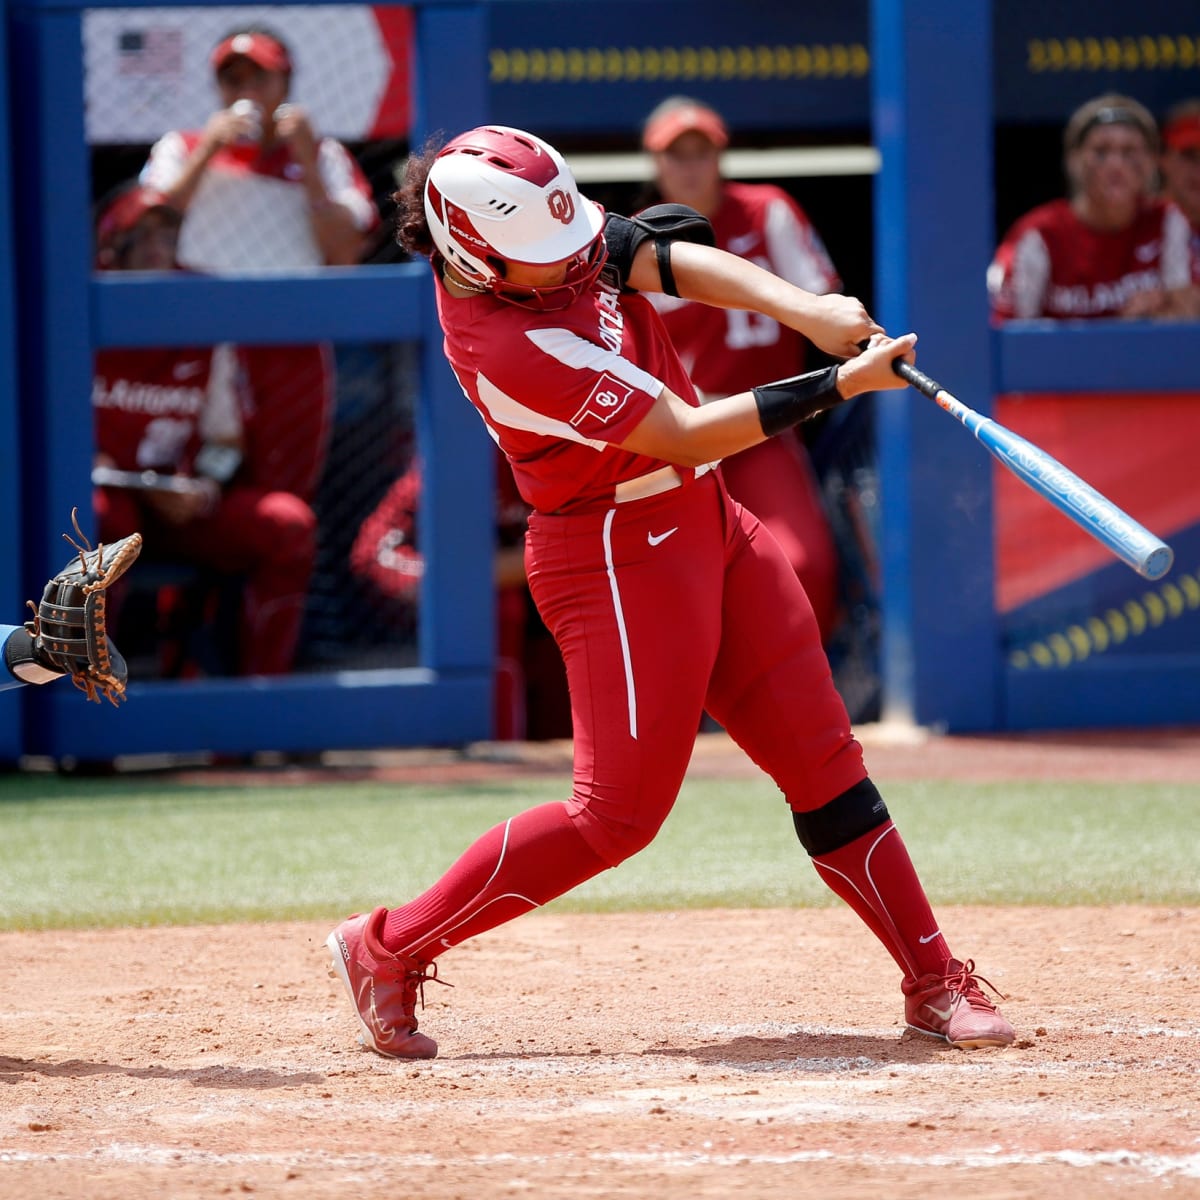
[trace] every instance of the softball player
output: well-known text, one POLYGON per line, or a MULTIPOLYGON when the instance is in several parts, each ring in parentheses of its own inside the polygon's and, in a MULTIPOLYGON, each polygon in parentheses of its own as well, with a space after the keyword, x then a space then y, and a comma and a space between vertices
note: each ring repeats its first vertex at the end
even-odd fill
POLYGON ((1064 132, 1064 166, 1071 190, 1070 197, 1037 206, 1014 223, 995 253, 987 275, 993 315, 996 320, 1043 318, 1177 317, 1194 315, 1188 222, 1181 212, 1151 194, 1159 141, 1156 123, 1147 109, 1130 97, 1109 93, 1081 105, 1070 118, 1064 132))
POLYGON ((778 784, 791 809, 796 832, 824 881, 855 910, 899 964, 908 1025, 961 1047, 1008 1045, 1015 1033, 982 991, 972 963, 952 957, 884 802, 870 780, 822 651, 813 609, 779 545, 725 490, 717 462, 860 392, 901 386, 891 362, 913 357, 914 335, 889 339, 855 298, 813 295, 713 246, 710 225, 690 208, 666 205, 631 219, 608 215, 581 194, 558 151, 528 132, 483 126, 410 160, 397 200, 400 242, 431 258, 447 356, 465 393, 506 455, 531 512, 526 543, 527 575, 538 609, 563 651, 576 730, 572 796, 522 812, 482 835, 428 891, 406 904, 347 918, 328 937, 334 968, 352 998, 367 1046, 393 1058, 433 1058, 438 1045, 416 1027, 415 1002, 446 949, 546 903, 649 844, 674 804, 705 708, 778 784), (644 291, 767 313, 846 362, 699 406, 693 386, 644 291))

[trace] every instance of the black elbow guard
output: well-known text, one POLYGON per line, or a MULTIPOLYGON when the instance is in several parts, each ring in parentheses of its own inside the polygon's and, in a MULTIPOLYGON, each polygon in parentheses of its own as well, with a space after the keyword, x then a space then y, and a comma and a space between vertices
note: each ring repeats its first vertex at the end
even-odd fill
POLYGON ((761 426, 765 436, 770 437, 845 401, 837 389, 837 365, 828 368, 758 386, 753 389, 761 426))
POLYGON ((662 204, 648 208, 633 218, 610 214, 606 215, 605 238, 609 253, 608 265, 615 266, 621 285, 625 286, 634 256, 642 243, 650 238, 654 240, 657 260, 664 289, 669 295, 678 296, 670 263, 670 243, 679 240, 715 247, 715 235, 708 219, 687 206, 678 204, 662 204))

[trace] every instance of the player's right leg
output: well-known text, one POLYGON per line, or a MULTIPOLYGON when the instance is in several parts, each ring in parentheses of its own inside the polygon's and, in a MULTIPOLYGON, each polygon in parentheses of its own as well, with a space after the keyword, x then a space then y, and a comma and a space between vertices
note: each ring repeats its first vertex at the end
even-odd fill
POLYGON ((531 518, 528 577, 540 611, 562 650, 571 694, 575 736, 574 790, 569 802, 544 804, 513 816, 475 841, 431 888, 407 904, 346 923, 329 939, 336 967, 356 1007, 367 1044, 382 1053, 403 1057, 429 1057, 431 1043, 416 1031, 415 1001, 434 960, 451 947, 544 904, 636 852, 651 840, 673 805, 693 747, 705 690, 719 639, 724 534, 716 484, 710 479, 690 487, 597 514, 531 518))
POLYGON ((710 695, 710 711, 778 784, 792 809, 795 829, 823 881, 856 912, 893 957, 902 971, 906 1018, 911 1027, 963 1047, 1010 1044, 1014 1031, 983 993, 972 966, 952 957, 904 844, 865 768, 844 707, 833 685, 809 604, 778 546, 753 517, 743 516, 735 536, 726 579, 726 617, 722 645, 710 695))

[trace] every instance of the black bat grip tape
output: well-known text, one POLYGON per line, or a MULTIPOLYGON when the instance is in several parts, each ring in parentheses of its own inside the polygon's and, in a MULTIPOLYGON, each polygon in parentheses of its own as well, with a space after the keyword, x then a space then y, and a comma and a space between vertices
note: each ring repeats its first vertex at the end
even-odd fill
POLYGON ((901 359, 895 359, 892 364, 894 372, 900 377, 927 396, 933 399, 939 392, 944 390, 940 384, 911 364, 901 359))

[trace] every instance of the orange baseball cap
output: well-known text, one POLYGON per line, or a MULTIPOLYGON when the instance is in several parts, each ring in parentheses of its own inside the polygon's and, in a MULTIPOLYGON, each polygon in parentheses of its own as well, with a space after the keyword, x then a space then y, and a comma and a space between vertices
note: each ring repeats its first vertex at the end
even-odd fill
POLYGON ((648 117, 643 131, 642 144, 645 149, 652 152, 664 151, 682 134, 693 131, 701 133, 719 149, 725 148, 729 141, 728 131, 723 120, 713 109, 699 102, 685 98, 678 98, 662 102, 648 117))
POLYGON ((1200 148, 1200 113, 1189 113, 1169 122, 1163 129, 1163 141, 1168 148, 1179 150, 1200 148))
POLYGON ((218 71, 234 58, 245 57, 264 69, 270 71, 291 72, 292 64, 288 51, 277 39, 263 32, 243 32, 232 35, 218 44, 211 54, 210 63, 214 71, 218 71))

